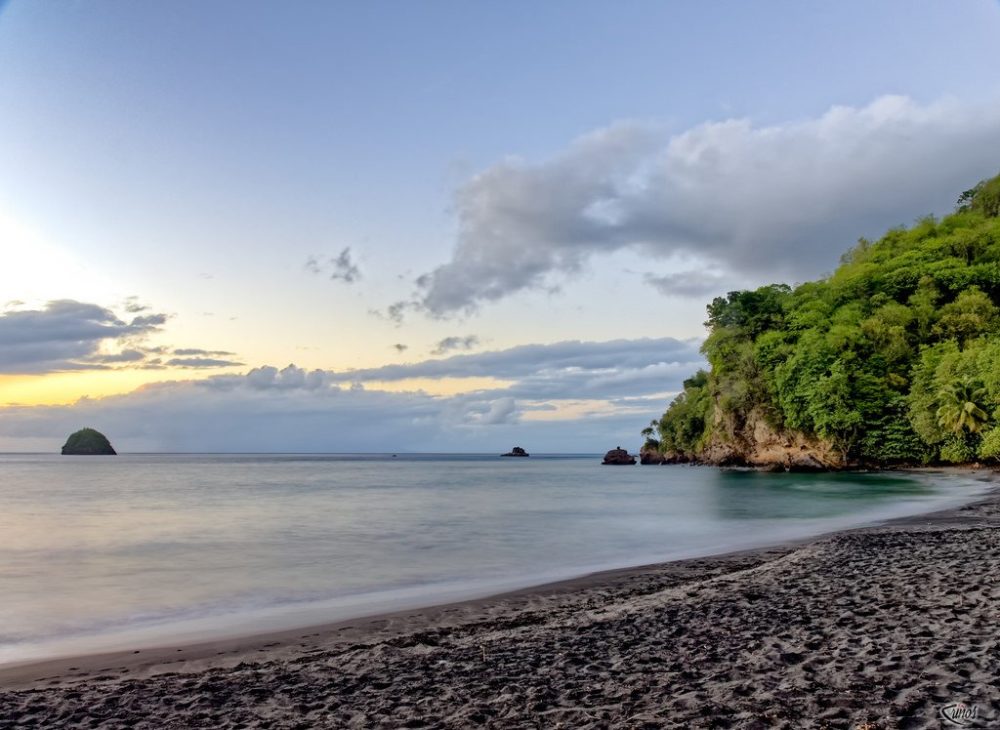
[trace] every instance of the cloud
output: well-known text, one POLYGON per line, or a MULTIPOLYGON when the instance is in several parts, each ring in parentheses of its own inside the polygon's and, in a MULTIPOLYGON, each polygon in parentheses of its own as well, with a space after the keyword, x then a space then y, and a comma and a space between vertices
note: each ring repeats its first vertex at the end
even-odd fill
MULTIPOLYGON (((0 374, 42 374, 56 372, 131 368, 157 370, 169 367, 202 369, 239 366, 244 364, 232 358, 234 353, 227 351, 147 345, 147 338, 161 332, 169 317, 161 313, 140 314, 124 320, 112 310, 95 304, 66 299, 49 301, 43 309, 16 309, 0 313, 0 374), (165 362, 163 357, 169 353, 174 356, 165 362)), ((132 296, 122 308, 131 313, 150 310, 146 305, 136 305, 132 296)))
POLYGON ((647 273, 643 275, 643 281, 654 288, 665 296, 682 297, 701 297, 711 294, 720 293, 727 278, 709 271, 685 271, 658 276, 647 273))
POLYGON ((600 342, 567 341, 548 344, 527 344, 506 349, 470 354, 461 354, 441 359, 430 359, 414 363, 385 365, 380 367, 327 373, 329 377, 339 382, 356 381, 396 381, 417 378, 473 378, 490 377, 502 380, 520 380, 539 377, 566 378, 587 374, 599 374, 607 379, 613 373, 640 371, 665 365, 700 366, 703 361, 697 341, 668 338, 624 339, 600 342))
POLYGON ((132 319, 131 324, 137 327, 146 327, 153 328, 165 324, 167 320, 167 316, 164 314, 153 314, 149 315, 137 316, 132 319))
POLYGON ((479 338, 475 335, 468 335, 464 336, 451 336, 444 338, 439 341, 431 352, 435 355, 442 355, 455 350, 471 350, 479 344, 479 338))
POLYGON ((54 448, 81 424, 91 424, 105 432, 125 451, 271 451, 294 452, 370 451, 504 451, 517 442, 539 451, 602 451, 616 444, 639 440, 638 431, 661 412, 684 378, 702 364, 696 343, 663 338, 604 342, 569 342, 526 346, 365 370, 341 372, 264 365, 240 374, 217 374, 195 380, 150 384, 128 394, 98 399, 84 399, 72 405, 0 408, 0 447, 13 449, 54 448), (421 391, 378 390, 376 381, 425 377, 456 378, 491 375, 510 384, 448 396, 433 396, 421 391))
POLYGON ((232 367, 243 365, 243 363, 238 361, 207 357, 186 357, 184 358, 173 358, 166 361, 165 365, 173 367, 199 369, 232 367))
MULTIPOLYGON (((467 449, 481 430, 515 425, 517 408, 512 398, 501 398, 498 403, 471 395, 440 399, 420 392, 392 393, 356 387, 342 388, 326 381, 320 371, 306 371, 292 365, 282 369, 262 366, 240 376, 216 376, 208 379, 150 384, 128 394, 97 399, 84 399, 67 406, 11 407, 0 409, 0 444, 54 444, 82 423, 92 424, 109 435, 120 450, 329 452, 334 451, 430 450, 467 449)), ((480 443, 492 449, 505 444, 512 436, 484 437, 480 443)))
POLYGON ((688 362, 663 362, 637 367, 627 367, 600 369, 573 369, 561 371, 542 371, 523 378, 507 388, 487 392, 483 394, 510 394, 520 399, 533 400, 586 399, 608 401, 625 397, 670 393, 680 390, 682 380, 703 365, 699 358, 688 362))
POLYGON ((391 346, 400 354, 404 352, 408 349, 408 345, 401 343, 396 343, 391 346))
POLYGON ((421 308, 419 303, 415 301, 400 301, 387 306, 384 312, 376 309, 369 309, 367 314, 380 319, 387 320, 397 326, 401 325, 404 320, 407 311, 420 311, 421 308))
POLYGON ((501 397, 491 401, 481 401, 473 404, 466 409, 466 422, 475 424, 490 425, 496 425, 517 422, 519 414, 515 398, 509 397, 501 397))
POLYGON ((289 390, 302 389, 310 391, 314 391, 324 387, 328 384, 328 377, 326 372, 321 370, 306 371, 291 364, 280 370, 272 366, 265 366, 253 369, 245 376, 247 385, 254 390, 289 390))
POLYGON ((417 278, 414 298, 391 306, 387 316, 399 319, 410 308, 438 317, 467 312, 522 290, 551 288, 553 281, 580 271, 592 255, 630 248, 656 257, 692 256, 722 274, 736 272, 768 279, 815 276, 834 267, 838 256, 861 235, 873 236, 926 213, 949 211, 958 193, 997 171, 1000 161, 987 151, 1000 149, 1000 102, 976 105, 950 100, 923 105, 901 96, 884 96, 863 107, 836 106, 816 118, 761 125, 744 118, 711 122, 671 135, 648 125, 623 123, 586 135, 554 158, 536 164, 512 157, 483 171, 459 188, 454 199, 459 234, 449 261, 417 278))
POLYGON ((137 296, 128 296, 125 300, 123 307, 127 313, 136 313, 149 310, 149 306, 141 304, 137 296))
POLYGON ((137 357, 138 349, 124 347, 157 331, 166 320, 166 316, 159 314, 135 317, 129 322, 120 319, 112 310, 96 305, 68 299, 49 301, 43 309, 6 311, 0 317, 0 373, 27 374, 88 369, 106 369, 109 363, 133 362, 141 358, 137 357), (110 347, 123 348, 121 352, 105 352, 110 347))
POLYGON ((230 351, 218 350, 208 350, 197 348, 180 348, 173 350, 173 354, 177 356, 232 356, 236 354, 230 351))
POLYGON ((87 423, 107 434, 119 451, 312 453, 410 451, 438 452, 469 451, 500 453, 518 442, 536 451, 599 452, 616 443, 638 442, 638 430, 659 412, 589 413, 575 421, 533 422, 520 418, 527 410, 550 410, 548 405, 524 407, 512 396, 486 397, 475 394, 437 398, 421 392, 398 392, 338 387, 330 382, 316 388, 307 378, 264 387, 249 375, 147 385, 129 394, 96 399, 83 399, 72 405, 57 406, 11 407, 0 409, 0 449, 57 451, 67 434, 87 423), (214 381, 225 378, 225 387, 214 381))
POLYGON ((552 401, 585 400, 605 401, 610 406, 625 407, 624 398, 657 397, 665 404, 669 394, 680 391, 684 378, 705 365, 697 342, 665 338, 592 342, 570 341, 543 345, 535 344, 519 346, 504 350, 462 355, 405 364, 391 364, 375 368, 337 372, 325 371, 329 382, 397 382, 411 379, 492 378, 508 384, 494 388, 476 391, 476 397, 491 401, 498 398, 515 398, 519 404, 552 401))
POLYGON ((117 353, 92 357, 90 361, 95 361, 101 363, 126 363, 142 361, 146 358, 146 353, 142 351, 134 349, 127 349, 117 353))
POLYGON ((308 271, 315 274, 323 274, 329 272, 329 279, 337 281, 341 281, 348 284, 352 284, 361 279, 361 273, 360 269, 353 259, 350 247, 346 247, 335 257, 328 259, 325 263, 320 261, 316 256, 309 256, 303 267, 308 271))

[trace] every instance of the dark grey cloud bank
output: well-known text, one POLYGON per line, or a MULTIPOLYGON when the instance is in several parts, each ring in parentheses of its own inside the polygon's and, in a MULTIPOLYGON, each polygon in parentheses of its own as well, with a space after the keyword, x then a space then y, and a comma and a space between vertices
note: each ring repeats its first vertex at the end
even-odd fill
POLYGON ((48 303, 43 309, 6 311, 0 317, 0 373, 21 374, 107 368, 117 363, 136 362, 145 356, 136 348, 126 346, 140 341, 157 330, 167 319, 161 314, 135 316, 127 320, 121 319, 111 310, 97 305, 71 300, 55 300, 48 303), (102 347, 108 345, 124 348, 119 353, 102 354, 102 347))
POLYGON ((508 449, 515 443, 550 451, 597 451, 638 440, 638 430, 664 409, 670 393, 679 389, 681 380, 702 364, 696 343, 665 338, 657 340, 629 340, 528 345, 501 351, 461 355, 413 364, 344 372, 263 366, 241 375, 217 375, 187 382, 151 384, 129 394, 99 399, 84 399, 74 405, 0 409, 0 442, 10 448, 44 448, 85 423, 107 432, 123 450, 209 451, 455 451, 508 449), (486 374, 512 381, 511 386, 440 397, 418 391, 392 392, 365 388, 365 381, 478 376, 486 374), (573 402, 585 410, 577 418, 547 422, 525 420, 525 414, 536 411, 550 412, 573 402))
POLYGON ((548 374, 564 376, 570 373, 610 374, 642 370, 651 367, 676 364, 685 365, 700 364, 702 360, 697 341, 666 337, 662 338, 623 339, 600 342, 567 341, 550 344, 528 344, 501 350, 459 355, 407 364, 392 364, 374 368, 328 373, 328 377, 338 381, 394 381, 415 378, 493 377, 502 380, 516 380, 548 374))
POLYGON ((245 387, 255 390, 305 390, 315 392, 330 388, 363 387, 365 383, 396 382, 414 379, 489 378, 510 382, 509 386, 474 391, 469 397, 490 402, 499 398, 535 401, 558 400, 606 400, 634 398, 679 390, 682 380, 704 364, 695 341, 670 338, 644 339, 599 342, 566 341, 558 343, 524 345, 502 350, 460 355, 405 364, 392 364, 374 368, 344 371, 316 370, 308 371, 292 366, 281 369, 271 366, 255 368, 244 375, 218 375, 200 382, 203 387, 221 390, 237 390, 245 387))
MULTIPOLYGON (((1000 102, 976 105, 949 100, 923 106, 904 97, 886 96, 865 107, 835 107, 817 118, 763 125, 744 119, 707 123, 672 136, 641 124, 619 124, 581 138, 559 156, 537 164, 511 158, 483 171, 460 188, 454 196, 459 235, 450 261, 419 277, 415 296, 389 310, 396 318, 412 308, 436 317, 465 313, 521 290, 545 288, 581 269, 592 255, 630 248, 655 257, 692 256, 717 273, 739 272, 767 279, 812 277, 832 269, 839 255, 863 235, 872 236, 924 214, 949 211, 960 191, 1000 169, 1000 102)), ((699 295, 701 288, 656 276, 647 282, 668 293, 699 295)))
POLYGON ((43 309, 16 309, 0 313, 0 374, 34 374, 86 370, 102 370, 127 367, 134 368, 161 369, 168 366, 200 369, 237 366, 243 363, 230 358, 234 353, 187 348, 173 350, 163 347, 148 347, 145 342, 150 335, 160 332, 168 317, 163 313, 134 314, 150 309, 129 299, 124 306, 125 311, 136 316, 121 318, 112 310, 99 305, 71 300, 56 300, 48 302, 43 309))

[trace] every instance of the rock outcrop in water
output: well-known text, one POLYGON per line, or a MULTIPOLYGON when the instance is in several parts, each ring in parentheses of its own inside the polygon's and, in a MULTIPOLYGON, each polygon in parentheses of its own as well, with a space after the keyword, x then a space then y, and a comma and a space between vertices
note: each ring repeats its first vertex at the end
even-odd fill
POLYGON ((91 428, 84 428, 70 435, 61 451, 61 455, 116 455, 116 452, 105 435, 91 428))
POLYGON ((620 446, 607 452, 602 462, 605 465, 636 465, 636 458, 620 447, 620 446))
POLYGON ((507 457, 526 457, 531 456, 522 447, 516 446, 509 452, 501 455, 507 457))

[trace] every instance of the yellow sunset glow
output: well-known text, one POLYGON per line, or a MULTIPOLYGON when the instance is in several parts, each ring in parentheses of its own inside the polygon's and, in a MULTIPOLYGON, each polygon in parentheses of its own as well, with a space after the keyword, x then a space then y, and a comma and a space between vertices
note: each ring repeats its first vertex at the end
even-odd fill
MULTIPOLYGON (((82 371, 55 373, 42 375, 0 375, 0 405, 56 405, 73 403, 84 397, 97 398, 128 393, 143 385, 156 382, 200 379, 206 376, 203 372, 177 369, 161 370, 122 369, 106 371, 82 371)), ((422 391, 434 396, 450 396, 469 391, 501 389, 509 386, 509 382, 484 377, 480 378, 417 379, 386 382, 365 382, 366 389, 393 392, 405 392, 422 391)), ((245 368, 212 372, 243 373, 245 368)))
POLYGON ((56 373, 39 376, 33 375, 0 375, 0 405, 56 405, 73 403, 84 397, 97 398, 130 392, 147 383, 169 380, 182 380, 193 376, 177 371, 167 375, 162 371, 118 370, 114 371, 89 371, 56 373))

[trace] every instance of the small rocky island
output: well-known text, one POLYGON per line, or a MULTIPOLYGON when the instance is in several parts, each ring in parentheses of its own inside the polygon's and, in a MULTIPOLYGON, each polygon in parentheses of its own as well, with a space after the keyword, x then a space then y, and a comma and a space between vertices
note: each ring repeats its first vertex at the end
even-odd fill
POLYGON ((607 452, 602 462, 605 465, 636 465, 636 459, 620 446, 607 452))
POLYGON ((105 435, 92 428, 83 428, 69 436, 61 451, 61 455, 116 455, 116 452, 105 435))
POLYGON ((531 455, 524 450, 524 449, 516 445, 510 452, 500 455, 506 457, 527 457, 531 455))

